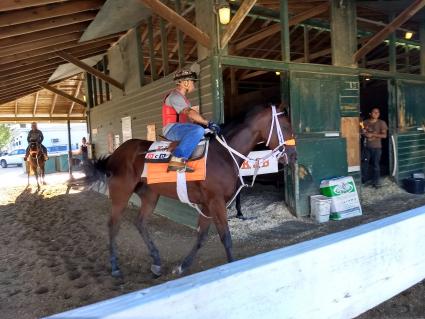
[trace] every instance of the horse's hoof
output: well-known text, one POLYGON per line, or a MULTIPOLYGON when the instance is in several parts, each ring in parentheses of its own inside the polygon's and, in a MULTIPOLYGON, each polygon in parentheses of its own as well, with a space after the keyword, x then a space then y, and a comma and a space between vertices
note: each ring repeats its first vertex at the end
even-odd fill
POLYGON ((116 269, 118 270, 113 270, 111 273, 112 277, 117 278, 122 278, 123 276, 122 272, 120 271, 122 270, 116 269))
POLYGON ((247 220, 247 218, 245 216, 241 215, 236 215, 236 218, 243 220, 247 220))
POLYGON ((178 265, 180 266, 175 267, 172 272, 172 274, 176 275, 180 275, 184 273, 184 271, 182 267, 182 265, 178 265))
POLYGON ((161 266, 152 264, 150 269, 154 276, 156 278, 160 277, 162 274, 161 270, 161 266))

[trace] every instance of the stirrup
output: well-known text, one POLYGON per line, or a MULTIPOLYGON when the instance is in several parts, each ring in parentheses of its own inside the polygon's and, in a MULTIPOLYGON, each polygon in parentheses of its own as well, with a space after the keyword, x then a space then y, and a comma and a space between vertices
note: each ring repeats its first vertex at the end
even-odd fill
POLYGON ((167 172, 172 171, 183 171, 190 173, 194 172, 194 169, 186 165, 186 161, 185 161, 181 158, 180 158, 173 156, 172 156, 169 163, 167 170, 167 172))

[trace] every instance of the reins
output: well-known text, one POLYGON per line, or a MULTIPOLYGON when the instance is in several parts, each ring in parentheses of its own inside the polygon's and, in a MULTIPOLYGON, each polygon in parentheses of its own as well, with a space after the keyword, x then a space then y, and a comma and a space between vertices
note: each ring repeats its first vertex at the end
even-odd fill
POLYGON ((272 112, 272 121, 270 130, 266 145, 267 146, 269 145, 274 128, 276 125, 276 129, 279 145, 272 150, 272 151, 261 158, 255 159, 250 158, 242 154, 231 147, 227 143, 223 135, 222 138, 216 135, 216 139, 222 146, 228 150, 238 170, 238 176, 241 184, 230 201, 227 203, 227 207, 233 202, 236 197, 244 187, 253 187, 256 178, 260 167, 259 162, 267 159, 272 156, 276 158, 276 160, 283 156, 287 156, 285 152, 285 145, 295 145, 295 140, 292 138, 285 141, 280 125, 278 125, 278 116, 283 114, 283 112, 277 112, 275 106, 271 104, 272 112), (241 173, 241 169, 235 157, 235 155, 241 158, 249 163, 254 163, 254 168, 255 168, 251 184, 246 184, 241 173))

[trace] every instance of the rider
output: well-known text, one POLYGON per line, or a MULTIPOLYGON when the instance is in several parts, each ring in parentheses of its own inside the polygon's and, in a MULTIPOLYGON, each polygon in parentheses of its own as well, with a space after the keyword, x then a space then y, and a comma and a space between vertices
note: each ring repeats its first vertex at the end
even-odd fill
MULTIPOLYGON (((34 142, 38 143, 41 147, 46 161, 47 159, 48 161, 47 150, 45 146, 41 144, 44 138, 44 137, 41 131, 37 129, 37 124, 36 122, 32 122, 31 127, 31 129, 28 134, 27 139, 28 143, 32 143, 34 142)), ((24 158, 24 161, 26 161, 29 155, 30 150, 30 146, 29 144, 26 150, 26 154, 24 158)))
POLYGON ((191 104, 186 95, 194 91, 197 78, 196 73, 186 69, 175 72, 173 80, 176 82, 176 87, 164 97, 162 108, 163 130, 163 135, 168 139, 174 141, 180 141, 178 145, 173 152, 168 167, 168 171, 175 171, 185 169, 186 172, 194 172, 192 168, 186 166, 187 161, 204 135, 204 129, 201 125, 206 126, 216 134, 219 134, 220 128, 216 123, 207 120, 196 111, 191 108, 191 104))

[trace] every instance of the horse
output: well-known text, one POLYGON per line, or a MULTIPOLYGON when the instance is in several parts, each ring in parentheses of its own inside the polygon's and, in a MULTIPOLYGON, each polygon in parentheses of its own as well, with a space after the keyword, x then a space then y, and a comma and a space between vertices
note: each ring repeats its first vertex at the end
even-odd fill
POLYGON ((31 170, 33 171, 36 178, 37 184, 37 188, 40 189, 39 179, 39 175, 43 185, 45 185, 45 158, 40 143, 34 142, 30 142, 29 148, 30 148, 28 159, 29 164, 28 171, 28 179, 27 186, 29 186, 29 179, 31 170))
MULTIPOLYGON (((136 222, 136 226, 148 249, 152 260, 151 271, 155 277, 161 276, 161 261, 159 252, 149 234, 146 223, 149 215, 154 211, 160 195, 177 199, 176 183, 167 183, 147 184, 146 179, 141 177, 145 161, 145 156, 152 142, 138 139, 131 139, 119 146, 110 156, 101 158, 94 162, 90 167, 89 178, 92 182, 106 177, 110 197, 112 204, 112 212, 108 223, 109 229, 109 243, 111 271, 112 277, 121 277, 122 273, 118 263, 116 241, 120 220, 133 192, 141 198, 141 208, 136 222)), ((210 140, 206 168, 206 180, 187 183, 187 192, 191 203, 197 204, 201 211, 198 218, 197 237, 196 243, 180 264, 174 268, 173 274, 183 274, 192 264, 196 254, 206 240, 211 221, 213 221, 225 250, 228 262, 233 262, 232 241, 228 225, 226 204, 234 195, 241 183, 239 176, 239 167, 244 159, 232 157, 229 151, 214 138, 210 140)), ((246 114, 240 121, 230 123, 223 131, 223 136, 229 146, 244 156, 254 149, 255 145, 263 141, 269 141, 268 148, 278 152, 281 161, 290 164, 296 162, 295 138, 288 118, 276 112, 275 106, 261 106, 255 108, 246 114)))

